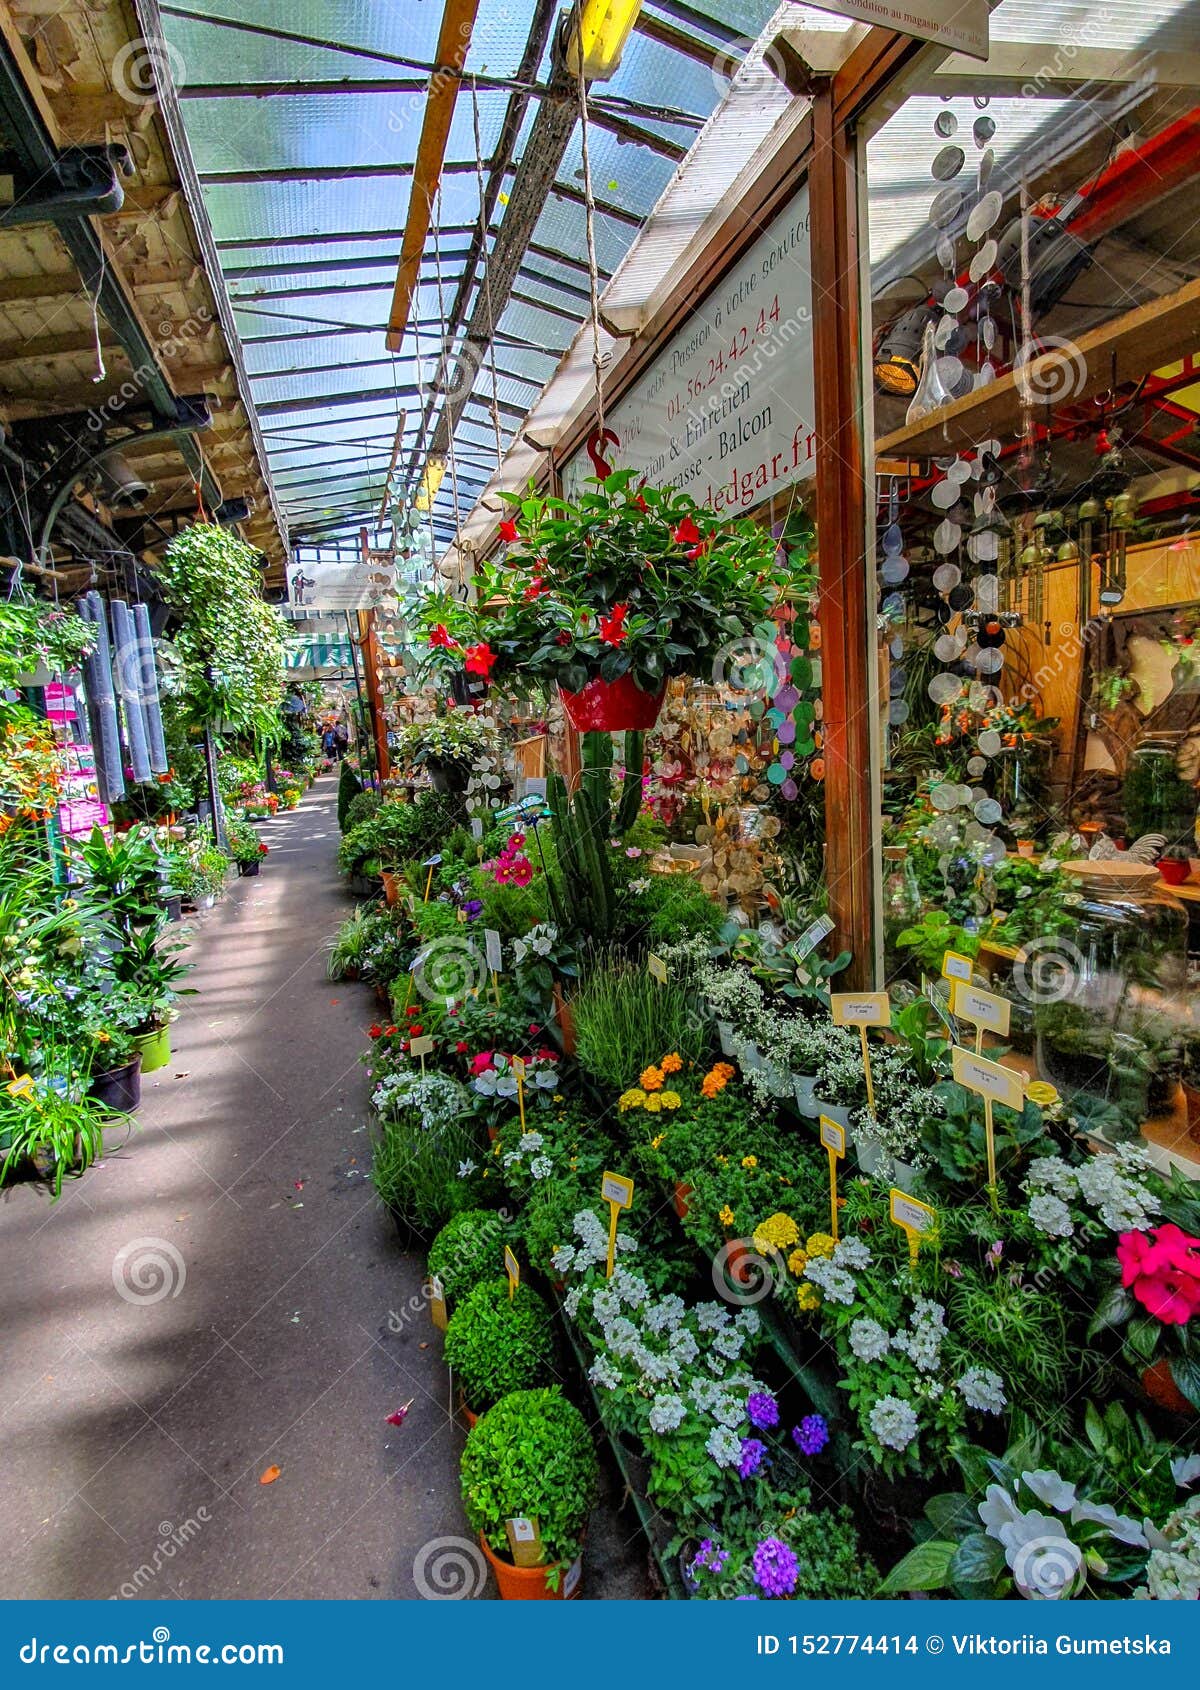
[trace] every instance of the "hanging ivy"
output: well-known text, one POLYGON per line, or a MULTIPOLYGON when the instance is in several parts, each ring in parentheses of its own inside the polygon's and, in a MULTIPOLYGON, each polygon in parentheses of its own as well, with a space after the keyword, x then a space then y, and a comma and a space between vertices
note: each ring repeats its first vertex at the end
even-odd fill
POLYGON ((165 591, 182 624, 174 643, 178 666, 176 691, 193 727, 212 726, 233 734, 273 734, 283 689, 282 618, 261 599, 257 552, 230 531, 211 525, 195 525, 176 536, 167 547, 158 573, 165 591))

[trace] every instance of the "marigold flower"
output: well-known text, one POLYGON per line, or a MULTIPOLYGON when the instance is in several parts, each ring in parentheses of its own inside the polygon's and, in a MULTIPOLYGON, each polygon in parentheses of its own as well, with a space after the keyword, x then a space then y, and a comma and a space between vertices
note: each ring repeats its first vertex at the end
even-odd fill
POLYGON ((760 1222, 755 1228, 753 1237, 756 1249, 761 1250, 770 1249, 781 1251, 797 1243, 799 1236, 799 1230, 795 1221, 786 1213, 779 1212, 760 1222))
POLYGON ((660 1095, 653 1092, 646 1097, 644 1107, 648 1112, 655 1113, 661 1112, 662 1106, 662 1100, 660 1095))
POLYGON ((663 1088, 664 1078, 662 1070, 654 1066, 649 1066, 639 1076, 639 1084, 647 1092, 659 1091, 663 1088))
POLYGON ((805 1248, 809 1256, 826 1257, 831 1256, 835 1247, 835 1242, 831 1235, 821 1232, 814 1232, 806 1241, 805 1248))
POLYGON ((804 1272, 809 1259, 806 1251, 798 1246, 787 1258, 787 1267, 790 1273, 798 1277, 804 1272))
POLYGON ((658 1133, 651 1141, 651 1148, 655 1150, 659 1149, 664 1141, 665 1133, 658 1133))
POLYGON ((659 1066, 664 1074, 672 1074, 681 1071, 683 1064, 682 1059, 677 1051, 664 1056, 659 1066))
POLYGON ((810 1312, 820 1307, 820 1298, 815 1286, 806 1281, 797 1286, 797 1304, 800 1311, 810 1312))
POLYGON ((758 1166, 758 1160, 756 1156, 752 1155, 747 1155, 742 1160, 741 1166, 745 1169, 752 1169, 758 1166))
POLYGON ((674 1110, 681 1106, 682 1099, 680 1094, 672 1090, 665 1090, 659 1095, 662 1108, 668 1110, 674 1110))
POLYGON ((634 1108, 641 1107, 646 1101, 646 1093, 639 1088, 631 1088, 621 1095, 618 1103, 619 1111, 623 1113, 634 1108))
POLYGON ((735 1218, 734 1213, 727 1203, 718 1213, 718 1219, 723 1226, 728 1227, 733 1226, 735 1218))

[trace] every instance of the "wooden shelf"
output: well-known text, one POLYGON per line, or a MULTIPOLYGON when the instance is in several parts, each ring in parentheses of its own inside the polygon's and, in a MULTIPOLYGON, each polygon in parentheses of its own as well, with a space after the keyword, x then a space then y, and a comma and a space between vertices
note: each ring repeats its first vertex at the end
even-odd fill
MULTIPOLYGON (((1137 381, 1159 367, 1200 347, 1200 278, 1170 294, 1151 301, 1031 360, 1022 373, 1034 393, 1075 403, 1137 381)), ((919 422, 894 431, 876 442, 876 458, 925 458, 967 448, 983 438, 1012 436, 1020 424, 1021 392, 1016 375, 1009 373, 982 389, 969 394, 919 422)), ((1035 397, 1035 410, 1044 411, 1045 399, 1035 397)))

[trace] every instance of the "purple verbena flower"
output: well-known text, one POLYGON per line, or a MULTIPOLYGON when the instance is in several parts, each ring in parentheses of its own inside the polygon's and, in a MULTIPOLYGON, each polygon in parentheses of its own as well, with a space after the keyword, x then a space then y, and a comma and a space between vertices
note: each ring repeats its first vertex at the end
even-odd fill
POLYGON ((769 1597, 786 1597, 794 1591, 799 1575, 798 1560, 793 1551, 781 1540, 769 1537, 759 1541, 753 1556, 753 1576, 757 1585, 769 1597))
POLYGON ((739 1475, 744 1480, 754 1476, 759 1470, 766 1454, 766 1446, 761 1440, 750 1438, 741 1440, 741 1460, 739 1466, 739 1475))
POLYGON ((828 1423, 822 1415, 814 1414, 804 1417, 798 1426, 793 1428, 792 1438, 803 1455, 816 1455, 825 1447, 829 1440, 828 1423))
POLYGON ((776 1399, 767 1391, 757 1391, 750 1394, 747 1404, 747 1414, 752 1425, 759 1430, 769 1430, 778 1426, 780 1421, 780 1414, 776 1399))

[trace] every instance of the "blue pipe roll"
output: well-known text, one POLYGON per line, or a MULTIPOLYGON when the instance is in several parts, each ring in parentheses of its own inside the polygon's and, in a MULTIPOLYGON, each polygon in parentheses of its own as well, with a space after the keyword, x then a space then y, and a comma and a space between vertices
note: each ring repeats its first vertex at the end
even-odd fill
POLYGON ((127 602, 113 599, 109 607, 112 623, 114 654, 114 676, 121 703, 121 712, 124 723, 126 744, 135 783, 147 782, 152 778, 146 721, 143 710, 143 683, 137 638, 127 602))
POLYGON ((122 756, 111 665, 111 655, 104 604, 98 593, 90 592, 80 600, 77 608, 81 616, 98 628, 96 649, 83 660, 84 691, 95 758, 98 786, 103 803, 111 806, 125 795, 122 756))
POLYGON ((140 602, 132 608, 139 653, 143 710, 147 730, 151 770, 156 774, 165 774, 170 766, 166 748, 155 660, 154 644, 148 607, 140 602))

